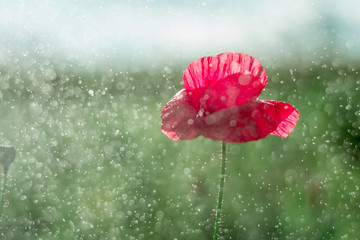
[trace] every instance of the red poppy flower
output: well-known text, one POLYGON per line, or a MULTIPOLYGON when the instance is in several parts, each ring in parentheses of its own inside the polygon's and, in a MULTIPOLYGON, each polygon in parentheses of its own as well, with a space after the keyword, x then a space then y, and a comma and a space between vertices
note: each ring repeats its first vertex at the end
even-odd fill
POLYGON ((256 99, 267 84, 267 76, 259 61, 253 57, 240 53, 224 53, 217 56, 201 58, 191 63, 184 73, 183 82, 184 89, 178 92, 164 107, 161 112, 162 124, 161 131, 172 140, 187 140, 196 138, 201 135, 214 140, 239 143, 261 139, 270 134, 287 137, 294 128, 299 118, 299 113, 293 106, 287 103, 276 101, 261 101, 256 99))

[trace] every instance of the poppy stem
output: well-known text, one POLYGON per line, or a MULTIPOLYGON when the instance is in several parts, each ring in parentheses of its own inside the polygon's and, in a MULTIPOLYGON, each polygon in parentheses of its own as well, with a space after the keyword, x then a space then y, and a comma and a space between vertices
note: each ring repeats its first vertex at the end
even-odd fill
POLYGON ((216 214, 215 227, 213 239, 216 240, 218 239, 219 235, 220 224, 220 220, 222 212, 223 196, 224 187, 225 179, 225 174, 226 166, 225 168, 226 158, 226 143, 224 142, 222 142, 222 160, 221 169, 220 182, 219 186, 217 207, 216 214))
POLYGON ((4 170, 4 178, 2 190, 1 194, 0 207, 0 219, 1 219, 3 211, 4 199, 5 192, 7 181, 7 176, 8 170, 6 167, 4 170))

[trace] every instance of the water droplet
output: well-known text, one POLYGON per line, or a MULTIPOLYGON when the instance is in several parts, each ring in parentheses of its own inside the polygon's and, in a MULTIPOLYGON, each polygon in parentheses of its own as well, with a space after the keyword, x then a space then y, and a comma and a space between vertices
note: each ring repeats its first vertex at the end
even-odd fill
POLYGON ((243 74, 245 75, 241 75, 239 78, 239 84, 243 86, 245 86, 249 84, 252 78, 253 77, 249 74, 243 74))
POLYGON ((185 168, 184 170, 184 174, 189 174, 190 173, 190 169, 189 168, 185 168))

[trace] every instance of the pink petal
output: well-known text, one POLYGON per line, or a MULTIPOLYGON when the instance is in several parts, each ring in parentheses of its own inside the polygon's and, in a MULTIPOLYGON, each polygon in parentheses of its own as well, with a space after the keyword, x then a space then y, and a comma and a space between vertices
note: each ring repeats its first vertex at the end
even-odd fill
MULTIPOLYGON (((267 81, 267 77, 265 72, 258 60, 248 55, 240 53, 223 53, 219 55, 201 58, 191 63, 185 71, 183 78, 183 84, 186 90, 191 90, 203 88, 214 87, 218 81, 221 81, 230 76, 233 75, 241 86, 247 86, 250 88, 257 88, 256 97, 266 85, 267 81)), ((241 89, 243 94, 243 89, 241 89)))
POLYGON ((299 114, 298 110, 288 103, 276 101, 261 101, 271 106, 272 112, 272 114, 277 115, 278 120, 279 122, 277 127, 276 130, 271 133, 271 134, 276 135, 283 137, 287 137, 293 130, 294 129, 299 118, 299 114))
MULTIPOLYGON (((295 117, 294 114, 286 109, 280 108, 278 104, 271 102, 265 102, 257 101, 255 102, 250 102, 234 108, 220 110, 204 118, 204 125, 201 127, 202 133, 205 137, 220 141, 241 143, 245 142, 258 140, 265 137, 271 133, 281 136, 287 136, 285 133, 289 134, 295 125, 295 122, 291 129, 283 127, 284 121, 289 118, 289 114, 295 117), (277 131, 280 127, 281 131, 277 131)), ((285 106, 292 106, 290 105, 282 105, 285 106)))
POLYGON ((212 113, 221 109, 230 108, 238 106, 251 101, 255 101, 261 92, 263 87, 260 83, 260 79, 249 74, 243 74, 237 73, 235 74, 229 75, 222 79, 221 80, 212 82, 212 84, 205 88, 194 89, 190 91, 191 93, 190 98, 193 105, 198 109, 204 109, 204 112, 212 113))
POLYGON ((180 91, 173 97, 170 100, 164 107, 161 112, 161 116, 162 122, 161 131, 172 140, 187 140, 194 139, 200 135, 196 127, 197 118, 196 120, 197 111, 190 103, 188 95, 185 89, 180 91))
POLYGON ((206 117, 204 121, 205 125, 203 129, 202 134, 206 137, 216 140, 228 142, 235 142, 240 143, 257 140, 265 137, 275 130, 277 126, 275 121, 272 119, 267 117, 266 112, 264 109, 265 104, 258 102, 251 102, 240 106, 229 109, 220 110, 206 117))

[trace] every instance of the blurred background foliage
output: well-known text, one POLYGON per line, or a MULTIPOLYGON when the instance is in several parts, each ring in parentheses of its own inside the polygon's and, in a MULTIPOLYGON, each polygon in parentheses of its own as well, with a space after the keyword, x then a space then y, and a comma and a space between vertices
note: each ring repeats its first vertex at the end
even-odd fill
MULTIPOLYGON (((191 141, 173 142, 160 132, 160 112, 165 103, 181 88, 182 73, 190 62, 206 55, 214 55, 224 51, 241 51, 260 59, 268 75, 268 84, 259 99, 287 101, 300 111, 300 119, 293 133, 286 139, 271 135, 260 141, 243 144, 228 144, 227 177, 224 195, 224 210, 221 235, 225 239, 358 239, 360 235, 360 106, 360 59, 355 55, 360 40, 358 32, 347 33, 352 26, 347 18, 342 22, 330 13, 324 14, 319 10, 323 5, 317 4, 314 16, 305 21, 317 25, 314 29, 307 25, 297 24, 309 34, 301 41, 295 33, 287 30, 274 33, 278 38, 268 45, 263 42, 237 44, 225 42, 221 47, 209 44, 198 50, 198 40, 190 39, 187 44, 170 42, 163 52, 154 53, 150 46, 144 46, 145 53, 138 49, 122 54, 117 50, 104 57, 95 58, 103 53, 100 48, 90 48, 83 59, 81 51, 72 53, 58 50, 55 43, 29 31, 21 37, 22 30, 8 31, 1 43, 0 94, 0 144, 12 144, 17 150, 17 157, 10 167, 4 213, 0 221, 0 239, 212 239, 218 180, 220 169, 220 143, 202 137, 191 141), (164 52, 174 48, 168 55, 164 52)), ((200 7, 196 5, 193 10, 190 2, 184 2, 184 8, 171 1, 167 8, 167 14, 174 14, 176 8, 185 9, 188 16, 196 17, 200 7)), ((152 1, 129 1, 123 6, 132 6, 136 10, 146 6, 152 7, 152 1)), ((78 3, 77 8, 70 4, 73 16, 83 16, 89 9, 78 3)), ((223 6, 215 1, 206 1, 207 6, 223 6)), ((96 2, 88 1, 86 6, 98 6, 96 2)), ((5 9, 9 15, 14 8, 9 5, 5 9)), ((206 14, 214 13, 215 9, 207 9, 206 14)), ((265 5, 256 5, 261 10, 265 5)))

